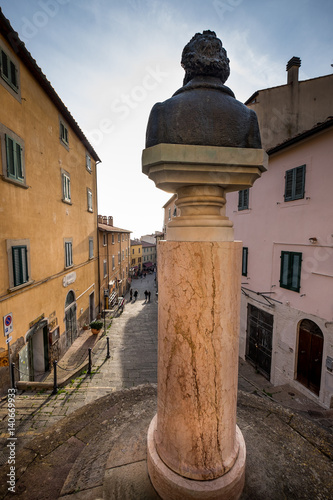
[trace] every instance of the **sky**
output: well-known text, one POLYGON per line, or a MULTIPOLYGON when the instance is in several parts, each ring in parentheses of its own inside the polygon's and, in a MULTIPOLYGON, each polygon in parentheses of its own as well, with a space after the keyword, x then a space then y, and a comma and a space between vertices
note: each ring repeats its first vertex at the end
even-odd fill
POLYGON ((285 84, 287 80, 286 67, 288 60, 294 56, 301 57, 300 81, 332 73, 333 55, 333 4, 331 0, 81 0, 0 0, 0 6, 23 42, 81 128, 102 161, 97 167, 98 191, 98 214, 113 216, 115 226, 132 231, 132 238, 162 230, 163 223, 163 206, 172 195, 156 188, 154 182, 141 172, 141 153, 145 146, 145 133, 150 111, 154 104, 168 99, 182 84, 184 72, 180 65, 182 50, 195 33, 208 29, 214 31, 221 40, 230 60, 231 74, 226 83, 234 92, 238 100, 244 102, 257 90, 285 84))

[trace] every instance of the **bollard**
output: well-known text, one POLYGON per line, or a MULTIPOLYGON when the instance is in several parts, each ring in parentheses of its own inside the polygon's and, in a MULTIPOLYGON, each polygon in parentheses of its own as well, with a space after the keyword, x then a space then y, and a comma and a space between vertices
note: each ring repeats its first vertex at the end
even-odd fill
POLYGON ((106 358, 109 359, 110 357, 110 352, 109 341, 109 337, 106 337, 107 343, 107 354, 106 358))
POLYGON ((91 375, 89 374, 91 374, 92 362, 91 357, 91 353, 92 349, 90 348, 88 348, 88 351, 89 361, 87 374, 91 375))
POLYGON ((12 389, 15 389, 15 371, 14 373, 15 367, 15 363, 11 363, 11 385, 12 389))
POLYGON ((57 394, 58 390, 57 381, 57 361, 55 360, 53 361, 54 377, 54 381, 52 395, 57 394))

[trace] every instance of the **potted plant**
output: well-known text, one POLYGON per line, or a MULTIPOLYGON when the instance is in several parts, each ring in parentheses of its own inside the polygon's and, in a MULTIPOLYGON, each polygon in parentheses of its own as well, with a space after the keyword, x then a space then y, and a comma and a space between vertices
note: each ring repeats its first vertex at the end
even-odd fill
POLYGON ((95 320, 90 323, 91 332, 94 334, 98 334, 102 328, 103 326, 103 322, 100 320, 95 320))

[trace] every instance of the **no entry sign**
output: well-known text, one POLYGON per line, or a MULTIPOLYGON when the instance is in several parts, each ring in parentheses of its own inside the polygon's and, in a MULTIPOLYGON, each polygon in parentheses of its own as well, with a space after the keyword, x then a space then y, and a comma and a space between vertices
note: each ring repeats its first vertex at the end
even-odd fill
POLYGON ((10 313, 3 317, 4 329, 4 335, 7 336, 11 333, 13 332, 13 315, 14 314, 10 313))

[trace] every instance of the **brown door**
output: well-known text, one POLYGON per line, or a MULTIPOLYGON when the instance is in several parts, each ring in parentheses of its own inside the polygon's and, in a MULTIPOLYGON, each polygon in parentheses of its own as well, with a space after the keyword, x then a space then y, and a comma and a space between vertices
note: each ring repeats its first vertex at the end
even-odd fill
POLYGON ((300 325, 299 332, 298 354, 297 369, 297 380, 316 394, 319 395, 321 379, 323 344, 323 334, 316 324, 310 320, 303 320, 300 325))

